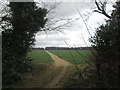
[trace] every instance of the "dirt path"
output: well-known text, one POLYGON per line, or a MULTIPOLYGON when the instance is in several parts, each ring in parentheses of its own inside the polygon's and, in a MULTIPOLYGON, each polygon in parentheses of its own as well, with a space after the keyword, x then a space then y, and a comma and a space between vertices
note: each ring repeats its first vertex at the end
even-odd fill
POLYGON ((45 88, 59 88, 60 87, 59 84, 60 81, 64 76, 66 72, 67 68, 67 66, 71 66, 74 65, 66 61, 51 53, 47 51, 46 51, 51 57, 54 61, 54 65, 57 66, 63 66, 64 68, 62 72, 60 72, 60 74, 58 76, 54 77, 52 81, 45 86, 45 88))

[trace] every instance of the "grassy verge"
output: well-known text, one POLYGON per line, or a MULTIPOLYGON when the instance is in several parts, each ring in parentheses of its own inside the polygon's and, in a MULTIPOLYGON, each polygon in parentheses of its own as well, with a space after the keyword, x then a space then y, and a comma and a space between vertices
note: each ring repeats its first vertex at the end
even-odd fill
POLYGON ((77 50, 79 51, 73 50, 68 51, 70 50, 47 50, 50 52, 58 56, 63 59, 68 61, 69 62, 73 63, 74 64, 76 62, 78 64, 85 64, 87 59, 88 62, 91 60, 89 59, 91 55, 91 51, 87 50, 77 50), (73 55, 70 54, 71 52, 72 54, 73 55), (73 61, 75 60, 75 62, 73 61), (72 58, 72 56, 73 56, 73 57, 72 58))
POLYGON ((46 85, 56 76, 63 70, 63 67, 57 67, 55 68, 54 66, 43 64, 39 65, 34 66, 34 70, 32 72, 26 73, 22 76, 23 78, 21 82, 20 80, 20 82, 13 85, 8 86, 8 88, 42 88, 46 85))
POLYGON ((32 51, 28 53, 28 57, 32 58, 34 63, 53 63, 53 61, 49 55, 43 50, 30 50, 32 51))
MULTIPOLYGON (((66 73, 62 79, 61 79, 59 84, 61 87, 62 88, 70 88, 74 87, 75 89, 76 85, 77 84, 75 84, 77 80, 73 80, 77 78, 75 77, 79 77, 78 76, 82 71, 83 73, 84 68, 88 65, 86 64, 80 64, 82 65, 78 65, 78 67, 80 71, 79 73, 77 69, 75 66, 68 66, 66 72, 66 73)), ((78 81, 77 83, 79 83, 78 81)))
POLYGON ((22 78, 22 80, 11 85, 5 86, 5 88, 39 88, 43 87, 42 88, 48 83, 58 74, 62 71, 63 67, 55 67, 52 65, 53 61, 49 55, 43 50, 32 50, 32 51, 28 53, 28 57, 32 58, 33 60, 33 65, 32 70, 29 71, 29 72, 21 74, 22 78))
POLYGON ((70 79, 73 75, 75 73, 76 69, 74 66, 68 66, 66 72, 66 73, 63 78, 63 80, 62 78, 60 82, 63 82, 61 83, 60 84, 60 85, 62 88, 66 88, 67 84, 68 83, 70 79))
MULTIPOLYGON (((99 85, 96 84, 98 84, 98 80, 95 72, 96 72, 95 68, 92 67, 87 64, 83 64, 85 65, 81 65, 79 66, 80 70, 78 73, 78 71, 74 69, 74 73, 72 70, 73 73, 69 75, 71 76, 67 76, 68 78, 68 80, 67 78, 63 85, 64 88, 95 88, 99 85)), ((70 71, 70 70, 71 69, 67 70, 70 71)))

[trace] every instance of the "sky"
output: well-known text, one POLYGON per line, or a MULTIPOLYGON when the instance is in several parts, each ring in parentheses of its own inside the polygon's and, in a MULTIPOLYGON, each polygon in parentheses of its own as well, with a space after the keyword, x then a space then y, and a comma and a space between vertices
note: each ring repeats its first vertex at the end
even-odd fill
MULTIPOLYGON (((101 14, 93 12, 93 9, 94 11, 96 7, 94 1, 95 0, 62 0, 62 2, 55 8, 50 11, 46 16, 50 21, 46 23, 45 27, 46 27, 52 30, 50 31, 42 32, 38 32, 35 37, 36 40, 34 48, 35 47, 67 47, 66 43, 65 43, 66 41, 68 45, 72 47, 77 47, 90 46, 91 44, 89 41, 90 36, 91 38, 91 34, 93 37, 96 29, 94 29, 100 26, 100 25, 105 23, 105 19, 109 19, 108 18, 101 14), (67 23, 68 21, 67 28, 64 25, 60 28, 66 28, 64 29, 53 29, 54 27, 67 23), (86 28, 85 23, 82 21, 84 20, 88 26, 90 33, 90 35, 86 28), (52 25, 47 25, 50 24, 52 25), (81 14, 81 16, 79 15, 81 14), (79 13, 80 11, 80 14, 79 13)), ((55 3, 59 3, 61 0, 44 0, 44 1, 44 5, 39 4, 38 6, 47 8, 48 9, 49 9, 55 5, 55 3), (49 2, 45 2, 46 1, 51 1, 49 2)), ((110 15, 112 8, 113 10, 112 6, 115 1, 116 0, 106 0, 109 2, 106 9, 110 15)), ((0 3, 6 3, 7 0, 0 0, 0 3)), ((0 4, 0 11, 3 9, 1 8, 5 5, 0 4)), ((35 1, 40 3, 43 0, 35 0, 35 1)), ((18 0, 16 1, 20 1, 22 0, 18 0)), ((14 1, 16 0, 12 0, 14 1)), ((27 0, 23 0, 25 1, 27 0)))
MULTIPOLYGON (((48 19, 52 17, 52 16, 56 16, 53 18, 52 19, 54 24, 51 25, 54 26, 60 23, 60 26, 63 22, 62 23, 60 22, 56 24, 56 22, 54 22, 54 18, 57 19, 68 17, 72 18, 72 20, 79 18, 79 19, 74 22, 72 22, 72 25, 65 29, 60 29, 60 32, 59 32, 56 30, 44 32, 38 32, 36 35, 36 40, 35 47, 67 47, 66 43, 65 43, 66 41, 68 45, 72 47, 80 47, 89 46, 92 44, 89 42, 89 38, 90 38, 92 34, 93 37, 96 29, 96 28, 100 26, 100 25, 105 23, 105 20, 109 19, 103 15, 96 12, 93 12, 93 9, 94 11, 96 7, 93 1, 89 2, 83 2, 86 0, 81 0, 81 2, 76 1, 74 2, 63 2, 59 4, 60 5, 56 7, 53 14, 51 12, 48 16, 47 14, 48 19), (84 19, 84 20, 89 28, 90 34, 86 28, 85 24, 82 19, 84 19), (80 11, 81 16, 79 14, 80 11), (78 9, 79 11, 79 12, 77 11, 78 9), (82 18, 80 17, 82 16, 82 18)), ((111 10, 113 10, 111 2, 109 2, 106 9, 109 14, 111 13, 111 10)))

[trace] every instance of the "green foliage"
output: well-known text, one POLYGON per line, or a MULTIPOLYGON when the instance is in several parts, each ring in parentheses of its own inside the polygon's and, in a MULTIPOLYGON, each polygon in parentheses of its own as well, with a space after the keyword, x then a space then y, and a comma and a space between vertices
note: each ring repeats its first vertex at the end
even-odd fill
POLYGON ((115 6, 114 5, 115 11, 114 9, 111 16, 113 17, 109 20, 105 22, 107 23, 105 25, 101 25, 98 29, 97 27, 96 35, 92 38, 91 42, 93 43, 93 46, 97 52, 96 58, 96 62, 97 72, 101 81, 103 81, 101 86, 102 88, 104 84, 105 87, 111 87, 115 88, 116 87, 120 87, 120 82, 119 84, 120 78, 120 71, 119 73, 120 69, 120 2, 117 2, 115 6))
POLYGON ((78 50, 78 52, 77 52, 77 50, 71 50, 69 51, 69 50, 49 50, 52 53, 60 57, 61 58, 68 61, 69 62, 73 63, 73 64, 75 63, 74 60, 76 61, 77 64, 84 64, 87 63, 86 60, 89 62, 89 61, 88 61, 89 59, 88 58, 89 58, 89 56, 90 56, 91 52, 89 50, 78 50), (72 55, 74 56, 74 59, 73 58, 72 55), (70 54, 71 51, 72 55, 70 54), (78 52, 79 52, 79 53, 78 52))
POLYGON ((35 63, 53 63, 53 61, 51 57, 43 50, 30 50, 32 51, 28 53, 28 57, 32 58, 34 60, 31 60, 35 63))
POLYGON ((2 18, 3 25, 2 23, 2 29, 4 30, 2 33, 2 51, 3 58, 2 56, 3 62, 3 85, 18 81, 20 79, 20 75, 21 71, 26 71, 30 68, 31 64, 30 65, 31 61, 30 59, 26 57, 27 53, 30 49, 31 46, 34 45, 35 38, 34 38, 36 33, 43 27, 47 19, 43 18, 46 16, 47 11, 46 9, 42 9, 37 7, 36 6, 34 2, 10 2, 10 4, 8 5, 10 8, 9 13, 5 13, 7 14, 2 18))
POLYGON ((44 88, 47 84, 53 80, 53 78, 57 76, 58 74, 59 76, 59 74, 63 69, 63 67, 54 67, 48 64, 34 64, 33 67, 33 69, 29 72, 21 75, 23 79, 20 81, 16 83, 9 85, 8 85, 4 88, 44 88))
POLYGON ((64 87, 67 88, 100 88, 98 87, 97 87, 96 83, 97 85, 96 80, 98 83, 97 78, 97 76, 95 72, 96 72, 95 68, 90 66, 86 64, 82 65, 79 66, 80 71, 79 72, 75 69, 70 72, 73 72, 66 82, 65 81, 64 87))

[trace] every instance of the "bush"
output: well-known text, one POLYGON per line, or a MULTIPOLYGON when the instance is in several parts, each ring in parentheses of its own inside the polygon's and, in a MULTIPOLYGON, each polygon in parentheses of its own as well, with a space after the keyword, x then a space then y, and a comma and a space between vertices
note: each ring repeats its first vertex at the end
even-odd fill
POLYGON ((2 18, 2 22, 1 26, 3 30, 2 35, 2 60, 3 65, 2 69, 3 73, 3 86, 7 84, 13 83, 18 81, 21 79, 21 75, 20 74, 29 70, 30 69, 31 63, 30 59, 26 57, 27 54, 30 49, 34 44, 35 40, 35 35, 39 30, 40 32, 40 28, 43 28, 45 23, 47 20, 45 18, 47 11, 46 9, 38 8, 35 4, 34 2, 10 2, 8 6, 9 12, 4 13, 4 15, 2 18))
POLYGON ((98 29, 97 27, 96 35, 93 37, 92 37, 91 41, 93 44, 93 46, 97 53, 96 54, 96 60, 95 64, 96 62, 97 73, 99 77, 99 80, 103 83, 101 83, 102 85, 100 86, 112 88, 120 87, 120 82, 119 84, 120 78, 120 71, 119 73, 120 69, 120 24, 119 26, 120 22, 120 2, 117 2, 115 6, 114 5, 115 9, 112 13, 111 17, 113 17, 109 20, 105 22, 107 23, 105 25, 101 25, 98 29))

